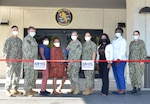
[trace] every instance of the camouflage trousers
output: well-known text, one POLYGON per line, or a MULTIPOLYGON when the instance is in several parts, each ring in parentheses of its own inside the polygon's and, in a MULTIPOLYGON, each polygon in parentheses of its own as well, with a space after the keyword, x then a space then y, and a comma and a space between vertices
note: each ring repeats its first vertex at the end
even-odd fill
POLYGON ((38 71, 34 70, 33 64, 32 66, 27 63, 25 63, 24 66, 24 71, 25 75, 24 80, 24 90, 26 91, 30 91, 28 90, 32 89, 36 87, 36 81, 38 73, 38 71))
POLYGON ((68 72, 68 76, 69 78, 71 83, 71 87, 74 88, 79 89, 79 72, 80 68, 78 67, 73 66, 71 67, 70 67, 66 70, 68 71, 67 74, 68 72))
POLYGON ((94 88, 94 70, 84 70, 84 73, 86 81, 86 88, 94 88))
POLYGON ((36 81, 38 77, 38 71, 36 69, 34 72, 34 77, 33 84, 33 88, 36 88, 36 81))
POLYGON ((21 63, 11 63, 9 67, 7 67, 6 74, 6 80, 5 85, 5 89, 10 90, 11 88, 14 89, 18 89, 20 76, 21 70, 21 63))
POLYGON ((129 66, 129 74, 131 81, 132 86, 134 87, 141 88, 142 86, 142 77, 144 72, 145 66, 146 65, 141 66, 140 63, 130 63, 129 66))

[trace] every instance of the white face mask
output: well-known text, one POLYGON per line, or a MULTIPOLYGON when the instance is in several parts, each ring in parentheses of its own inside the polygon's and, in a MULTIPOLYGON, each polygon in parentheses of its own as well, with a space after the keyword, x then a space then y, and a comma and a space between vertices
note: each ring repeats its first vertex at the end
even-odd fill
POLYGON ((115 35, 117 38, 121 37, 121 33, 115 33, 115 35))
POLYGON ((34 32, 30 32, 29 36, 30 35, 32 37, 33 37, 37 34, 34 32))
POLYGON ((138 40, 139 38, 139 36, 135 35, 133 37, 134 40, 138 40))
POLYGON ((55 42, 57 43, 54 43, 55 48, 56 47, 60 47, 60 43, 59 42, 55 42))
POLYGON ((17 36, 19 32, 17 31, 12 31, 12 34, 16 36, 16 34, 17 36))
POLYGON ((45 45, 49 45, 49 40, 44 40, 43 43, 45 45))
POLYGON ((85 37, 86 42, 87 41, 90 41, 91 39, 91 37, 85 37))
POLYGON ((71 36, 72 41, 73 40, 77 40, 77 36, 71 36))

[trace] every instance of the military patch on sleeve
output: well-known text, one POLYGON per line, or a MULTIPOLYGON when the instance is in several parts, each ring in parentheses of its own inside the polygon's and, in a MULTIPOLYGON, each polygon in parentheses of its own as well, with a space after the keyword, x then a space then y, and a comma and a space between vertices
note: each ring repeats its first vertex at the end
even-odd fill
POLYGON ((27 40, 28 43, 31 44, 31 41, 27 40))
POLYGON ((78 44, 76 48, 80 48, 80 44, 79 46, 78 44))

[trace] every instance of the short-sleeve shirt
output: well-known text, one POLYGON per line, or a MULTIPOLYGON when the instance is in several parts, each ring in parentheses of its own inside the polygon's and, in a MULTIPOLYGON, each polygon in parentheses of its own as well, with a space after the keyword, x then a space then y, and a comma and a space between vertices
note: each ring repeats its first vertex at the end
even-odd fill
MULTIPOLYGON (((39 47, 40 50, 41 46, 44 50, 44 55, 46 59, 46 60, 50 60, 50 48, 47 46, 43 44, 40 44, 39 47)), ((40 59, 43 59, 41 57, 40 55, 40 59)))

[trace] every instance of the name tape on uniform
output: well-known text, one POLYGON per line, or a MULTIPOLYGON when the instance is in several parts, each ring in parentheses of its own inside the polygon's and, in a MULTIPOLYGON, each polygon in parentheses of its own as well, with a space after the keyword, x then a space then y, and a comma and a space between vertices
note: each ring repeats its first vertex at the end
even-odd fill
POLYGON ((47 61, 45 60, 34 60, 34 70, 46 70, 47 66, 46 63, 47 65, 47 61))
POLYGON ((92 60, 82 60, 82 70, 94 70, 94 61, 92 60))

